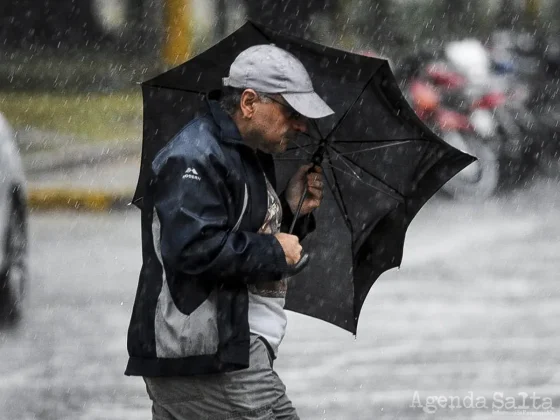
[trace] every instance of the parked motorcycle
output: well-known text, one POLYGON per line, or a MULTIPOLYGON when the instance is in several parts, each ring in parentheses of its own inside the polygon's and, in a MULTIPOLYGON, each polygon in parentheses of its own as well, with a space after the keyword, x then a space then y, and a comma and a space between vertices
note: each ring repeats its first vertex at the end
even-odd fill
MULTIPOLYGON (((531 117, 524 120, 524 130, 530 133, 533 145, 531 152, 537 167, 542 174, 549 177, 560 178, 560 36, 557 35, 542 39, 532 34, 509 31, 500 31, 493 34, 490 52, 493 70, 498 74, 509 80, 510 86, 515 86, 515 90, 524 90, 514 103, 521 104, 521 111, 525 108, 530 110, 531 117)), ((522 115, 526 113, 517 111, 522 115)))
POLYGON ((416 63, 418 58, 411 58, 407 63, 403 63, 401 75, 405 79, 404 90, 410 103, 419 117, 446 142, 455 147, 478 158, 478 160, 463 170, 442 187, 443 191, 452 197, 460 200, 476 198, 481 199, 487 198, 494 194, 498 181, 498 161, 493 150, 475 130, 469 115, 445 105, 445 96, 441 92, 440 86, 444 85, 448 86, 462 83, 462 78, 452 73, 437 72, 435 68, 424 69, 421 63, 416 63))
POLYGON ((542 139, 539 143, 540 148, 539 153, 539 167, 543 174, 544 174, 551 178, 560 178, 560 106, 555 106, 543 114, 537 116, 541 129, 545 133, 542 139))
MULTIPOLYGON (((558 87, 560 43, 555 56, 550 52, 543 68, 548 72, 546 78, 535 76, 540 61, 526 57, 516 59, 515 48, 510 46, 490 52, 476 39, 448 43, 438 51, 408 57, 403 63, 405 84, 404 91, 408 90, 417 113, 427 121, 432 128, 451 144, 458 145, 460 140, 469 146, 462 149, 484 160, 481 173, 488 179, 495 181, 493 190, 517 186, 532 178, 537 171, 549 177, 560 177, 560 98, 558 87), (422 95, 422 90, 410 88, 418 81, 434 91, 438 95, 431 102, 432 109, 428 113, 422 106, 422 101, 415 103, 414 98, 422 95), (468 124, 451 125, 442 121, 438 114, 452 111, 468 120, 468 124)), ((489 183, 481 182, 481 191, 489 195, 489 183)), ((469 189, 478 188, 478 183, 471 182, 469 189)), ((459 175, 454 183, 465 182, 459 175)), ((526 38, 522 43, 526 51, 528 44, 526 38)))
POLYGON ((464 76, 467 81, 463 88, 454 92, 459 98, 455 102, 469 107, 472 113, 491 115, 491 131, 486 135, 500 162, 500 188, 515 186, 532 177, 534 173, 539 167, 543 158, 543 147, 547 145, 549 137, 532 111, 527 107, 528 89, 506 71, 499 73, 492 71, 491 61, 488 53, 478 40, 466 40, 448 43, 445 47, 445 58, 450 67, 464 76))

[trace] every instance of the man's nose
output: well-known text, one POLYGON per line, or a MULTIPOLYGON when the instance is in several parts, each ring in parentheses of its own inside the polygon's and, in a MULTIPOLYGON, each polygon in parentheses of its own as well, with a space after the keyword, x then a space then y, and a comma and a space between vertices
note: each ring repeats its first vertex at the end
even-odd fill
POLYGON ((307 118, 303 118, 297 119, 293 121, 293 129, 296 131, 303 132, 303 133, 307 132, 308 126, 308 122, 307 118))

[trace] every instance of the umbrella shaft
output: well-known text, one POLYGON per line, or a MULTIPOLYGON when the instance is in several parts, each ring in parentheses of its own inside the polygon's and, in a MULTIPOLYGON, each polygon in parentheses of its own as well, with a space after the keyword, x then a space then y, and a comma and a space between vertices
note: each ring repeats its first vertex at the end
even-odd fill
POLYGON ((306 183, 304 191, 299 201, 297 209, 294 215, 294 217, 288 233, 292 234, 294 228, 297 220, 300 214, 301 210, 302 207, 307 194, 307 183, 306 183))

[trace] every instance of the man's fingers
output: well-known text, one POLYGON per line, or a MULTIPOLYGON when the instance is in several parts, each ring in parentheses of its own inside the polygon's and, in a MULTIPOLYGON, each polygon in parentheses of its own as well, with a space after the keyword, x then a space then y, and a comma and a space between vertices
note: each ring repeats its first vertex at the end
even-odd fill
POLYGON ((295 264, 301 259, 302 247, 297 236, 280 232, 274 235, 282 247, 285 255, 286 261, 289 264, 295 264))
POLYGON ((319 207, 320 206, 322 202, 323 196, 322 192, 319 192, 315 191, 311 193, 310 194, 310 195, 306 201, 305 206, 308 208, 314 209, 319 207))
POLYGON ((322 186, 323 184, 323 176, 322 174, 310 173, 312 174, 308 174, 307 179, 308 184, 311 185, 318 185, 322 186))
POLYGON ((308 188, 308 192, 314 197, 318 198, 322 198, 323 194, 323 189, 320 187, 309 186, 308 188))
POLYGON ((293 265, 298 263, 301 258, 301 255, 303 250, 302 246, 298 244, 299 245, 295 248, 295 252, 294 255, 291 256, 289 264, 293 265))
POLYGON ((308 186, 311 187, 319 189, 322 189, 324 185, 322 181, 318 180, 316 180, 308 182, 308 186))
POLYGON ((299 168, 299 172, 302 173, 307 173, 313 166, 313 164, 308 164, 304 165, 299 168))
POLYGON ((321 204, 321 199, 311 199, 308 203, 309 208, 314 209, 318 208, 321 204))
POLYGON ((307 172, 312 169, 312 172, 308 174, 308 176, 315 175, 323 176, 322 175, 322 168, 319 166, 312 164, 314 163, 310 163, 304 165, 299 168, 299 172, 307 172))

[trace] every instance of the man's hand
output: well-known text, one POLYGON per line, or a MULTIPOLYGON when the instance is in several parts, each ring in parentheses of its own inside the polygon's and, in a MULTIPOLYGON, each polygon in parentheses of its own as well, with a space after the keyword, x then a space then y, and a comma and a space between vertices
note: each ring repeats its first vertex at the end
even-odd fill
POLYGON ((299 238, 294 235, 283 233, 278 233, 274 235, 279 242, 283 249, 286 259, 287 265, 295 265, 301 258, 302 247, 299 242, 299 238))
POLYGON ((308 192, 305 200, 304 200, 300 214, 302 216, 310 213, 317 208, 318 208, 321 203, 323 195, 323 180, 322 169, 318 166, 314 166, 314 172, 308 173, 308 172, 313 166, 313 164, 308 164, 299 168, 289 182, 286 191, 286 199, 293 214, 297 211, 298 204, 303 193, 306 183, 308 192))

